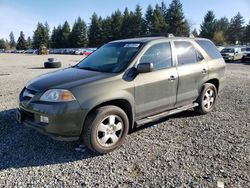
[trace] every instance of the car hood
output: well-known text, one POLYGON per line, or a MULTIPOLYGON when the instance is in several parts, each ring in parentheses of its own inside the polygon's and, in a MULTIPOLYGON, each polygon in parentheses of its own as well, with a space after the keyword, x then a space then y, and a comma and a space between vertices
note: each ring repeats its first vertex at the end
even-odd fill
POLYGON ((53 72, 48 73, 37 77, 31 80, 27 83, 26 88, 37 91, 44 91, 50 89, 60 88, 63 89, 67 89, 84 84, 99 80, 113 76, 113 74, 111 73, 104 73, 75 68, 67 68, 65 69, 64 69, 53 72))

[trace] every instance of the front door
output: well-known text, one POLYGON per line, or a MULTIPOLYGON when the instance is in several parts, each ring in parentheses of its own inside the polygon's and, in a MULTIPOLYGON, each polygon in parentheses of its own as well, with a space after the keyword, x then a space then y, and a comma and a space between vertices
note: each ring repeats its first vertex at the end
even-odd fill
POLYGON ((176 101, 176 95, 178 83, 178 76, 176 67, 173 66, 171 47, 169 42, 165 42, 161 43, 155 44, 148 48, 142 56, 139 61, 139 63, 152 63, 154 67, 153 71, 148 73, 142 73, 137 76, 134 81, 135 85, 135 103, 136 117, 146 117, 144 116, 155 114, 165 110, 171 108, 175 105, 176 101))

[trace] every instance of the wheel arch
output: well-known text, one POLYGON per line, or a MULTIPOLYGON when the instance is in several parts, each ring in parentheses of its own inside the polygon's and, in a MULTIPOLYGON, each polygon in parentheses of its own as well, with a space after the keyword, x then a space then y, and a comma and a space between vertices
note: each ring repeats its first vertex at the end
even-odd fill
POLYGON ((129 131, 131 131, 134 127, 134 112, 131 104, 128 100, 124 99, 113 99, 115 100, 111 100, 103 102, 99 104, 98 104, 90 109, 87 114, 85 119, 85 121, 87 117, 95 110, 101 107, 111 105, 116 106, 120 108, 126 113, 129 120, 129 131))

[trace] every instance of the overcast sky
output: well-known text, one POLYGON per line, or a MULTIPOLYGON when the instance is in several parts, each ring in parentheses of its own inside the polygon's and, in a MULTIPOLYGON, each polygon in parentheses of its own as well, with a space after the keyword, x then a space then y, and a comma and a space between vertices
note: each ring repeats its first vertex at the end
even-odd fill
MULTIPOLYGON (((51 29, 59 24, 61 24, 66 20, 72 25, 75 19, 79 16, 83 18, 87 24, 89 24, 91 15, 95 12, 102 17, 109 15, 118 8, 122 11, 127 7, 131 10, 135 9, 136 4, 140 4, 144 12, 150 3, 153 7, 157 3, 161 3, 163 0, 88 0, 0 0, 0 38, 9 38, 10 31, 13 31, 16 39, 18 38, 20 31, 24 31, 25 37, 32 36, 38 22, 43 22, 47 21, 51 29)), ((230 19, 239 12, 241 13, 247 24, 250 20, 250 0, 181 0, 185 16, 194 27, 198 29, 202 21, 204 16, 208 10, 213 10, 217 18, 225 16, 230 19)), ((172 0, 164 0, 167 6, 172 0)))

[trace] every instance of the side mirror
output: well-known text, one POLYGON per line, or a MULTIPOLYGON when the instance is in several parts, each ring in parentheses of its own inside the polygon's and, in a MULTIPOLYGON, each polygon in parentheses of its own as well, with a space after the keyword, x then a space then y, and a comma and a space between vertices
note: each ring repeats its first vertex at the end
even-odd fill
POLYGON ((153 64, 151 63, 139 63, 137 66, 137 72, 140 73, 146 73, 154 71, 153 70, 153 64))

